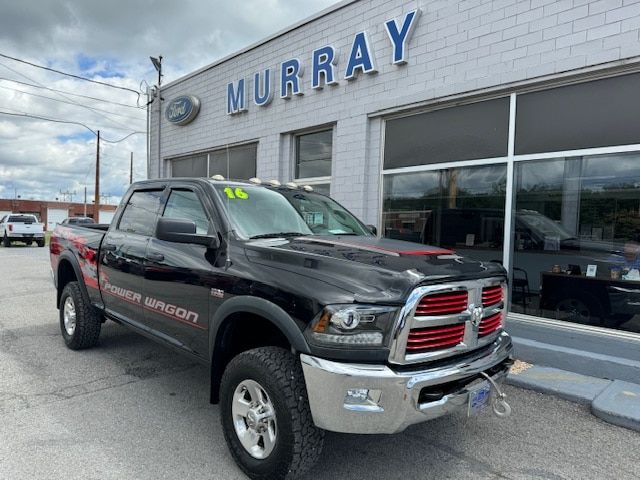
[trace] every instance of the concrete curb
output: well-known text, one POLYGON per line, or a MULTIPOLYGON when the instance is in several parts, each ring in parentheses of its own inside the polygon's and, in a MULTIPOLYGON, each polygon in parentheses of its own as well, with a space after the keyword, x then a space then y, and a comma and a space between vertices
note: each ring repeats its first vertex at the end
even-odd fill
POLYGON ((596 397, 599 394, 608 387, 611 381, 582 375, 575 373, 548 367, 536 366, 532 367, 518 374, 509 374, 507 381, 510 384, 523 388, 530 389, 557 396, 570 401, 586 405, 590 405, 596 397))
POLYGON ((531 367, 517 373, 510 373, 507 379, 507 383, 518 387, 553 395, 570 401, 585 405, 590 405, 592 413, 599 418, 613 424, 635 430, 640 431, 640 385, 622 381, 597 378, 548 367, 536 366, 531 367))
POLYGON ((634 430, 640 431, 640 385, 618 380, 615 380, 602 392, 595 398, 591 406, 592 413, 596 416, 608 422, 634 430))

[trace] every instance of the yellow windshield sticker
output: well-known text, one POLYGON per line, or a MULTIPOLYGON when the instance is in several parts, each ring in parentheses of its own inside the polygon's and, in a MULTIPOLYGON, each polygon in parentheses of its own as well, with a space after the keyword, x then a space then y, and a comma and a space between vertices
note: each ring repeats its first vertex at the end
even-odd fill
POLYGON ((240 199, 244 200, 249 198, 249 197, 248 193, 243 190, 242 188, 238 187, 234 189, 231 188, 231 187, 227 187, 223 190, 229 199, 240 199))

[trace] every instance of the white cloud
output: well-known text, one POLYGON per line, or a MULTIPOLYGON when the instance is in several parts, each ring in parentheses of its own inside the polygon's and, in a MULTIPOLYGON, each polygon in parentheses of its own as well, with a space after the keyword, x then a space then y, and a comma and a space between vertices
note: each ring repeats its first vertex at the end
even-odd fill
MULTIPOLYGON (((334 3, 337 0, 307 0, 303 3, 280 0, 245 0, 241 2, 186 0, 181 2, 76 0, 72 1, 0 0, 0 53, 57 69, 138 90, 141 82, 156 83, 156 73, 148 57, 163 54, 164 84, 273 33, 334 3)), ((78 192, 75 200, 81 199, 84 187, 93 195, 96 142, 84 126, 0 115, 0 196, 12 195, 15 188, 23 198, 54 199, 61 189, 78 192)), ((132 109, 19 84, 7 80, 15 80, 134 106, 139 99, 133 93, 109 88, 59 75, 0 57, 0 111, 31 114, 83 123, 109 140, 119 139, 131 132, 147 130, 145 109, 132 109), (95 109, 109 110, 120 115, 112 115, 95 109), (36 97, 19 91, 41 95, 36 97)), ((130 152, 134 153, 134 180, 146 178, 146 135, 140 134, 116 144, 101 143, 101 192, 111 194, 115 202, 128 186, 130 152)))

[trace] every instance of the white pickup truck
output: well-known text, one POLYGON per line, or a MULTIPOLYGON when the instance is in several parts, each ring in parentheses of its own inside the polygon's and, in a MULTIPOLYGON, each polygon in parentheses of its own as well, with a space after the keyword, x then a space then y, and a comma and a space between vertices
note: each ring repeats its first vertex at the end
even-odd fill
POLYGON ((0 236, 2 236, 2 242, 5 247, 10 247, 12 242, 18 241, 30 245, 34 242, 40 247, 44 247, 45 243, 44 230, 44 224, 39 222, 35 215, 25 214, 7 214, 0 221, 0 236))

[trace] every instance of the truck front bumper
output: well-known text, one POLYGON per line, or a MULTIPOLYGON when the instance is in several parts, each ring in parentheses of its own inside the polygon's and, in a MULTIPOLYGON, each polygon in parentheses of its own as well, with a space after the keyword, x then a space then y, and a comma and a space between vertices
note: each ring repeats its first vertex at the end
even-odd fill
POLYGON ((439 360, 434 367, 423 367, 415 370, 393 369, 385 365, 350 364, 331 361, 303 354, 301 358, 312 416, 316 426, 331 431, 347 433, 372 434, 401 432, 410 425, 439 417, 458 410, 466 409, 469 401, 469 388, 485 379, 479 373, 484 372, 498 383, 503 381, 512 363, 511 356, 512 346, 510 337, 502 332, 493 343, 474 354, 470 354, 461 359, 453 359, 448 363, 439 360))

